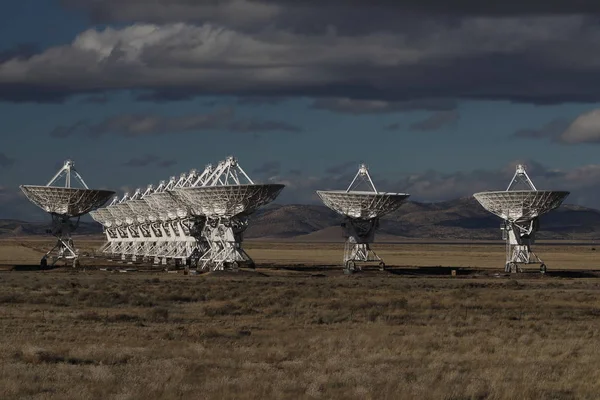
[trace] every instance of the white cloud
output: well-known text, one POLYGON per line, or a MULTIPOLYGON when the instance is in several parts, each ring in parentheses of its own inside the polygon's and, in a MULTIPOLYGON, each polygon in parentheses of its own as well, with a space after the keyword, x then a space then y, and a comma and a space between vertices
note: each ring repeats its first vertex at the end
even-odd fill
MULTIPOLYGON (((600 58, 588 49, 600 40, 600 27, 589 25, 584 17, 546 17, 466 18, 455 24, 426 20, 418 31, 375 31, 359 35, 340 33, 334 29, 318 34, 307 34, 272 28, 251 32, 234 29, 208 22, 201 25, 183 23, 157 24, 136 24, 122 28, 89 29, 79 34, 71 44, 50 48, 32 57, 12 58, 0 64, 0 97, 22 96, 26 87, 35 96, 36 91, 79 92, 118 89, 174 90, 189 91, 199 94, 277 94, 355 97, 358 92, 376 103, 378 95, 391 100, 414 100, 417 93, 422 99, 459 96, 495 97, 575 96, 578 90, 590 92, 590 84, 570 90, 568 80, 546 84, 544 71, 557 66, 594 72, 600 58), (503 68, 496 57, 513 57, 514 66, 503 68), (526 70, 540 70, 533 78, 525 73, 521 77, 519 68, 526 70), (510 76, 509 84, 498 85, 503 78, 510 76), (494 75, 486 77, 491 67, 494 75)), ((244 1, 230 3, 232 7, 242 7, 244 1)), ((381 104, 366 104, 376 111, 381 104)))
POLYGON ((585 143, 600 142, 600 109, 596 109, 585 113, 578 116, 560 136, 560 141, 567 143, 585 143))

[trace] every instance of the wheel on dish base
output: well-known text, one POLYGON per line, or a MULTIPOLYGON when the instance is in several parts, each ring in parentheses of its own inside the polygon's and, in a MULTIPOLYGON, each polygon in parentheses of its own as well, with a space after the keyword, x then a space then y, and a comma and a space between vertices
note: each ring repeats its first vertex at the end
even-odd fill
POLYGON ((356 266, 354 262, 352 261, 347 261, 345 264, 344 273, 347 274, 351 274, 356 271, 356 266))
POLYGON ((380 271, 384 271, 386 268, 386 266, 384 262, 382 260, 379 264, 379 269, 380 271))
POLYGON ((547 270, 547 268, 545 264, 543 262, 540 266, 540 272, 541 274, 545 274, 547 270))

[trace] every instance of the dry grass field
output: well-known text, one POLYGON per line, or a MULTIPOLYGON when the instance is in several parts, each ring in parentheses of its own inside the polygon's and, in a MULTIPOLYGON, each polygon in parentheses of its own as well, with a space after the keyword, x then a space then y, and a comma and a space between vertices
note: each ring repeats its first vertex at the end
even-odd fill
MULTIPOLYGON (((527 273, 510 277, 500 274, 504 248, 500 245, 374 245, 392 268, 384 273, 374 270, 348 276, 332 266, 341 259, 341 245, 249 242, 246 247, 260 267, 255 271, 190 275, 155 272, 113 273, 90 269, 76 271, 66 267, 48 271, 10 271, 12 265, 37 264, 47 240, 0 240, 0 326, 0 399, 193 399, 316 399, 597 399, 600 392, 600 272, 600 263, 590 246, 538 246, 540 255, 548 262, 550 274, 527 273), (458 276, 451 277, 448 269, 418 267, 460 267, 458 276)), ((79 241, 80 248, 91 250, 98 243, 79 241)))

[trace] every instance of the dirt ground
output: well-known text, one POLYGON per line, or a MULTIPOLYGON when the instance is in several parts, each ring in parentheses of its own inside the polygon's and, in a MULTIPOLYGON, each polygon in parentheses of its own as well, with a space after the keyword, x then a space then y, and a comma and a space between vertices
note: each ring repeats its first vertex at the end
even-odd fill
MULTIPOLYGON (((600 390, 600 324, 600 262, 591 246, 538 245, 539 254, 548 263, 549 273, 541 276, 533 267, 532 272, 510 276, 503 273, 504 246, 499 245, 408 245, 377 244, 373 246, 391 268, 387 271, 370 270, 345 276, 338 265, 344 249, 338 244, 316 244, 248 242, 246 248, 258 265, 257 271, 187 275, 159 271, 118 273, 89 268, 80 271, 67 268, 28 272, 24 267, 37 265, 47 239, 0 240, 0 399, 192 399, 319 399, 596 399, 600 390)), ((79 247, 88 252, 101 243, 81 239, 79 247)), ((99 259, 92 259, 89 266, 102 264, 99 259)))
MULTIPOLYGON (((468 267, 484 269, 503 269, 505 254, 504 242, 500 240, 494 243, 449 244, 442 242, 432 244, 412 243, 395 244, 387 243, 375 243, 372 247, 385 261, 388 266, 403 267, 430 267, 434 266, 455 267, 468 267)), ((340 243, 316 243, 249 241, 244 242, 245 249, 259 266, 332 266, 341 265, 344 245, 340 243)), ((600 269, 596 249, 593 244, 581 245, 569 245, 553 243, 535 244, 534 249, 547 265, 549 270, 600 269)), ((39 265, 40 258, 54 244, 47 237, 29 237, 24 239, 17 238, 0 240, 0 268, 13 265, 39 265)), ((91 254, 101 246, 102 239, 91 239, 83 237, 74 239, 82 254, 91 254)), ((101 259, 89 259, 82 258, 81 265, 99 266, 107 263, 101 259)))

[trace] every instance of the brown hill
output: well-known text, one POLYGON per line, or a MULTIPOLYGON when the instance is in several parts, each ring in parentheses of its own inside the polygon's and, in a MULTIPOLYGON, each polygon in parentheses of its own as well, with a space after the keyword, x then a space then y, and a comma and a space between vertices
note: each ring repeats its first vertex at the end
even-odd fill
MULTIPOLYGON (((436 203, 407 202, 396 212, 382 219, 377 241, 390 241, 401 239, 487 239, 496 240, 500 238, 499 228, 501 220, 484 210, 473 198, 471 197, 436 203)), ((245 235, 246 238, 274 240, 331 241, 338 242, 343 240, 340 225, 344 218, 322 205, 284 205, 272 204, 265 207, 252 216, 250 225, 245 235)), ((558 239, 587 240, 600 238, 600 211, 575 205, 564 205, 558 209, 541 217, 539 239, 558 239)), ((35 223, 12 220, 0 220, 0 236, 42 235, 49 226, 49 222, 35 223)), ((76 234, 92 234, 101 232, 101 225, 91 222, 82 222, 76 234)))
MULTIPOLYGON (((383 218, 378 233, 378 241, 389 240, 394 237, 400 238, 447 239, 497 239, 501 236, 499 229, 501 220, 484 209, 472 198, 461 198, 451 201, 431 203, 407 202, 396 212, 383 218)), ((341 233, 340 224, 344 218, 324 206, 306 205, 274 205, 254 215, 246 235, 247 238, 272 237, 311 241, 339 241, 341 233)), ((586 240, 600 238, 600 212, 594 209, 571 205, 566 205, 541 217, 539 239, 565 239, 586 240)))

